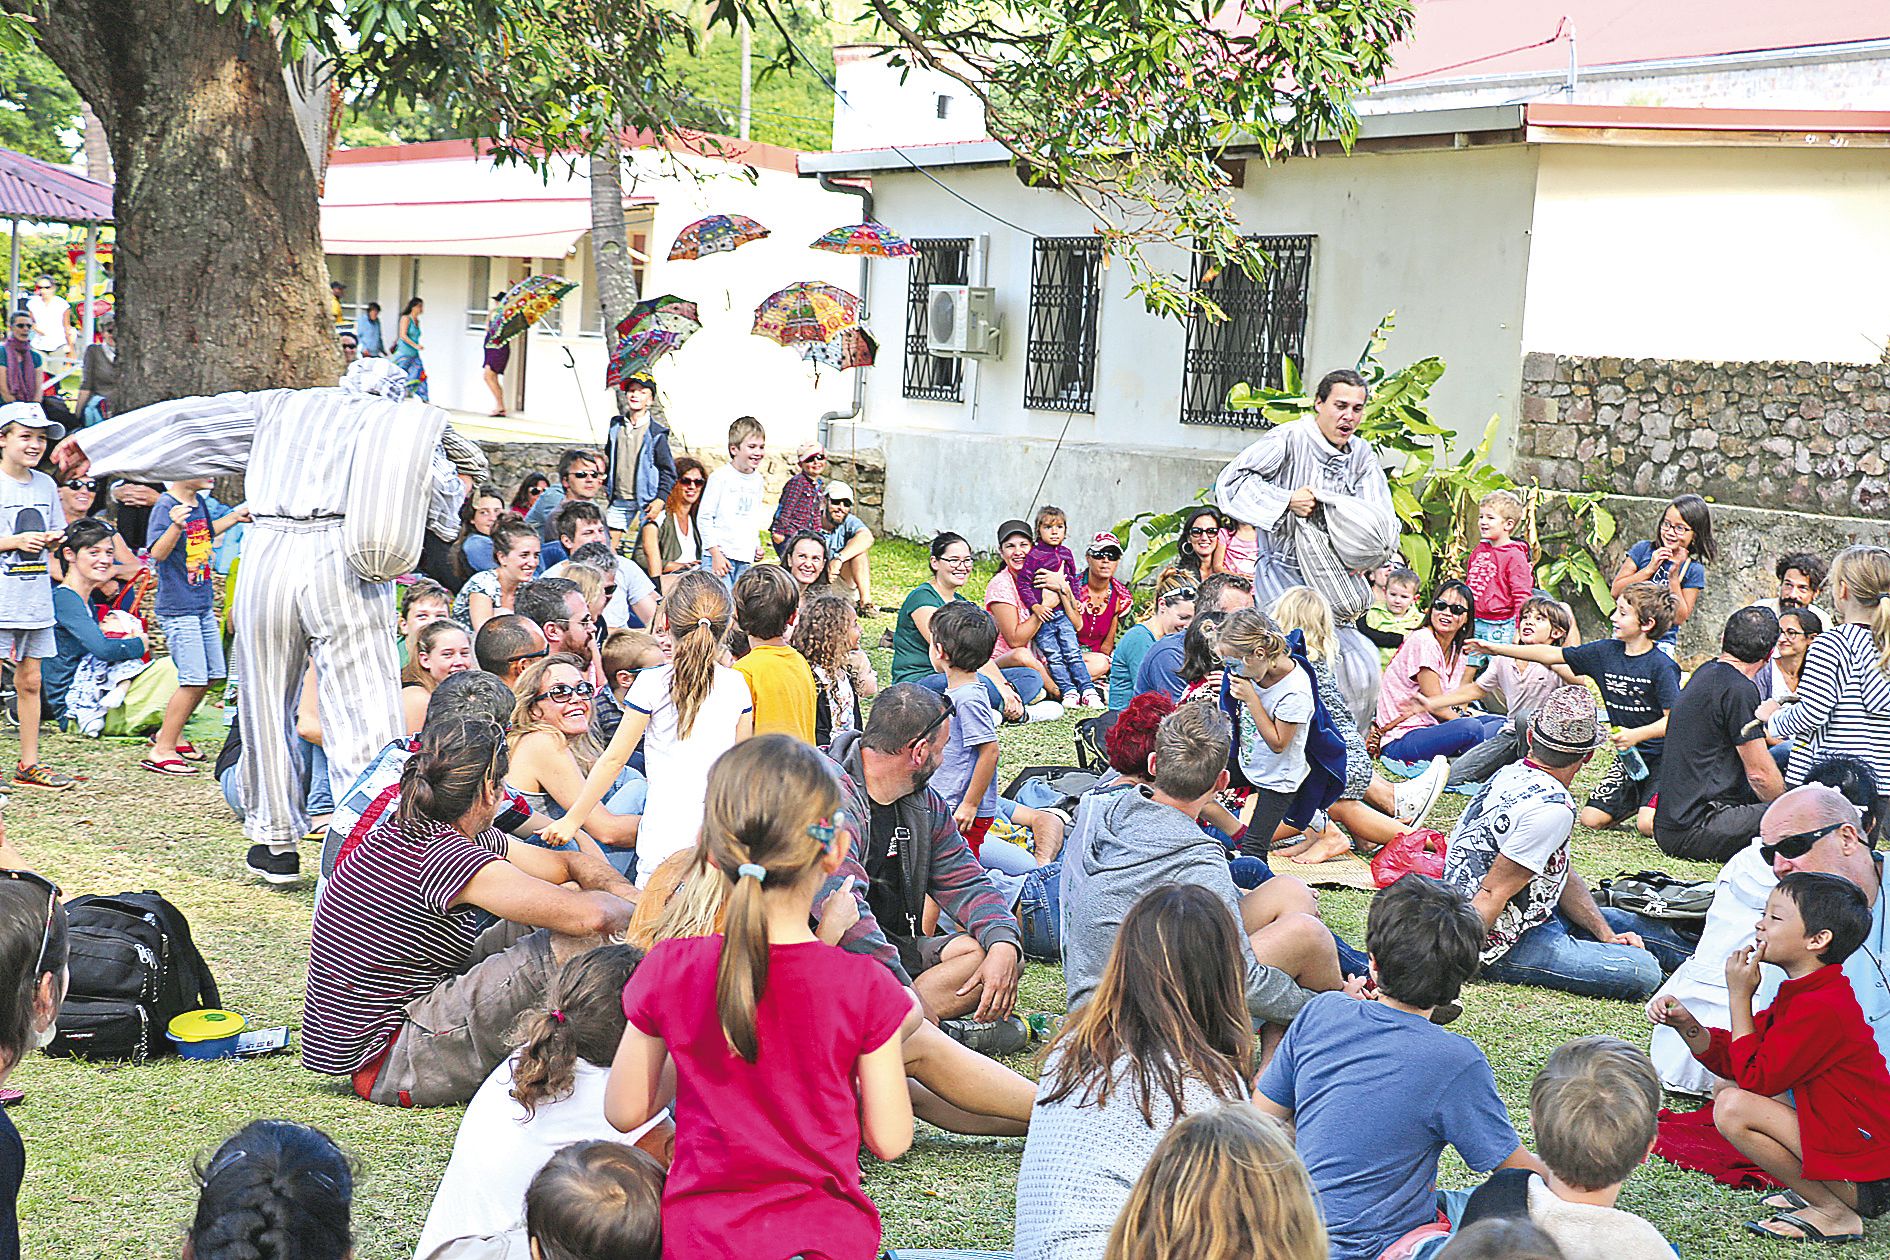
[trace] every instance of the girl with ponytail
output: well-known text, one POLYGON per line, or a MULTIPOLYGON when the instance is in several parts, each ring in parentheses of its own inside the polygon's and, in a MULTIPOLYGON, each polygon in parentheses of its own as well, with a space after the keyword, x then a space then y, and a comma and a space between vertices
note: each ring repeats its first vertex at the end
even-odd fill
POLYGON ((604 1097, 611 1062, 625 1029, 622 990, 642 960, 644 951, 623 945, 606 945, 573 958, 558 971, 540 1008, 527 1012, 516 1027, 516 1051, 488 1076, 463 1115, 450 1160, 432 1204, 415 1253, 422 1260, 439 1253, 463 1260, 484 1256, 522 1255, 526 1192, 536 1175, 561 1148, 580 1142, 608 1140, 615 1144, 636 1143, 660 1159, 667 1159, 668 1127, 660 1118, 625 1136, 605 1118, 604 1097))
POLYGON ((345 1260, 352 1255, 351 1215, 353 1168, 331 1139, 318 1129, 284 1120, 257 1120, 245 1126, 195 1169, 201 1196, 182 1251, 185 1260, 345 1260))
POLYGON ((861 1140, 879 1159, 895 1159, 910 1146, 913 1125, 900 1043, 920 1017, 916 1004, 881 963, 819 942, 808 923, 820 884, 848 857, 856 824, 843 813, 833 767, 814 748, 786 735, 766 735, 741 744, 718 758, 709 777, 701 834, 708 861, 728 887, 724 934, 661 941, 623 990, 627 1026, 610 1073, 604 1108, 612 1124, 627 1132, 657 1113, 665 1065, 674 1060, 676 1147, 663 1201, 664 1254, 726 1260, 755 1255, 763 1238, 771 1255, 817 1254, 836 1260, 871 1260, 879 1254, 879 1215, 862 1188, 858 1159, 861 1140))
POLYGON ((607 749, 595 762, 568 813, 545 828, 540 838, 549 845, 571 844, 593 810, 611 789, 631 753, 642 743, 649 791, 636 841, 637 885, 646 886, 649 873, 667 856, 692 844, 702 824, 703 804, 709 772, 718 757, 753 734, 753 706, 747 682, 739 672, 720 663, 734 610, 726 586, 708 574, 690 573, 678 579, 664 605, 675 652, 667 664, 642 670, 627 692, 624 716, 607 749))

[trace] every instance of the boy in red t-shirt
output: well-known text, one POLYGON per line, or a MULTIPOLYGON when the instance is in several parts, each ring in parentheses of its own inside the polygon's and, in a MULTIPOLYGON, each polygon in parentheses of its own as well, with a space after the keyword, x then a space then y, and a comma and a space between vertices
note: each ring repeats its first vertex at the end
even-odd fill
MULTIPOLYGON (((1732 1030, 1706 1029, 1676 998, 1669 997, 1649 1014, 1680 1033, 1699 1062, 1737 1085, 1715 1095, 1715 1125, 1736 1149, 1803 1199, 1805 1206, 1778 1212, 1766 1222, 1748 1222, 1749 1230, 1771 1238, 1839 1243, 1862 1241, 1863 1217, 1879 1217, 1890 1204, 1890 1070, 1840 965, 1866 938, 1871 922, 1870 908, 1860 888, 1838 875, 1797 871, 1779 880, 1758 923, 1755 946, 1733 952, 1726 965, 1732 1030), (1760 961, 1780 966, 1789 976, 1770 1007, 1754 1016, 1751 1004, 1760 980, 1760 961), (1777 1099, 1790 1090, 1793 1104, 1777 1099)), ((1767 1206, 1793 1207, 1789 1198, 1767 1199, 1767 1206)))
MULTIPOLYGON (((1523 604, 1534 594, 1534 574, 1527 544, 1511 537, 1522 523, 1524 512, 1522 501, 1512 492, 1498 489, 1483 497, 1478 506, 1479 542, 1471 552, 1466 565, 1466 581, 1475 600, 1474 637, 1484 642, 1512 643, 1523 604)), ((1480 670, 1489 661, 1487 655, 1472 653, 1465 658, 1472 670, 1480 670)))

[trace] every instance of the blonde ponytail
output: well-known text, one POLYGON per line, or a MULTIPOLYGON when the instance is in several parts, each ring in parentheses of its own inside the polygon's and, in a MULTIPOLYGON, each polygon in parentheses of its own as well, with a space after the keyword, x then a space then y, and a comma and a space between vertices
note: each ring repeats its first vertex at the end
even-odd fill
POLYGON ((1841 585, 1845 588, 1844 599, 1867 624, 1879 653, 1879 669, 1890 674, 1890 550, 1874 545, 1853 545, 1839 552, 1832 564, 1830 578, 1835 597, 1836 588, 1841 585))
POLYGON ((694 571, 681 577, 665 602, 671 637, 675 644, 670 685, 671 699, 677 710, 677 736, 685 739, 692 733, 694 721, 713 688, 715 671, 732 619, 732 603, 725 587, 714 576, 694 571))

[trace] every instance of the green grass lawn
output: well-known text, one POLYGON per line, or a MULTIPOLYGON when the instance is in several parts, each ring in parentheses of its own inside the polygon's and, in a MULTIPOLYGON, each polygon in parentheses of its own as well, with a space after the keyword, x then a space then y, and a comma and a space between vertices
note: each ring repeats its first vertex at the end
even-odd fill
MULTIPOLYGON (((357 1254, 367 1260, 409 1256, 456 1131, 458 1110, 404 1111, 369 1107, 336 1083, 304 1072, 292 1054, 249 1062, 189 1063, 174 1059, 130 1068, 33 1058, 11 1078, 28 1096, 13 1113, 28 1146, 28 1171, 20 1206, 27 1255, 40 1260, 175 1256, 196 1197, 189 1164, 250 1118, 285 1117, 322 1126, 362 1165, 356 1205, 357 1254)), ((140 744, 47 738, 46 759, 90 779, 66 794, 15 790, 7 816, 11 837, 33 864, 73 894, 156 888, 184 909, 223 988, 224 1002, 259 1027, 299 1022, 313 885, 282 892, 251 881, 242 869, 244 843, 209 775, 184 781, 139 771, 140 744)), ((893 1165, 868 1164, 867 1187, 883 1213, 891 1245, 1009 1247, 1020 1140, 956 1137, 923 1127, 910 1155, 893 1165)), ((1646 1024, 1638 1006, 1479 983, 1465 993, 1466 1014, 1455 1027, 1486 1049, 1517 1125, 1526 1133, 1527 1086, 1551 1048, 1572 1036, 1608 1032, 1645 1045, 1646 1024)), ((1779 1247, 1745 1235, 1740 1224, 1755 1215, 1754 1199, 1655 1161, 1634 1176, 1622 1204, 1655 1222, 1686 1255, 1733 1258, 1780 1254, 1779 1247)), ((1624 832, 1603 834, 1577 829, 1577 865, 1590 879, 1652 864, 1704 878, 1711 869, 1662 859, 1650 842, 1624 832)), ((1003 767, 1069 760, 1071 722, 1005 729, 1003 767)), ((925 576, 922 548, 889 540, 874 550, 880 602, 891 603, 925 576)), ((1328 890, 1321 895, 1324 914, 1347 939, 1362 943, 1367 894, 1328 890)), ((1033 963, 1021 988, 1020 1011, 1062 1010, 1059 970, 1033 963)), ((1471 1184, 1467 1169, 1447 1158, 1443 1175, 1448 1185, 1471 1184)), ((866 627, 869 647, 892 622, 885 617, 866 627)), ((1460 811, 1464 798, 1452 796, 1439 810, 1446 819, 1460 811)), ((1878 1226, 1870 1254, 1886 1254, 1878 1226)))

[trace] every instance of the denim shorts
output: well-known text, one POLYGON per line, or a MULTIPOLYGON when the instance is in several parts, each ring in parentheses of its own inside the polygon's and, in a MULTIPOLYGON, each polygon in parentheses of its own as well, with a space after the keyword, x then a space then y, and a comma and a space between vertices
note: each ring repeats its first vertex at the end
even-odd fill
POLYGON ((164 635, 177 672, 180 686, 205 686, 212 680, 226 678, 226 664, 218 619, 214 609, 202 612, 175 616, 159 616, 157 620, 164 635))
MULTIPOLYGON (((1493 620, 1478 617, 1474 619, 1474 637, 1486 642, 1508 644, 1515 642, 1514 638, 1516 623, 1513 619, 1493 620)), ((1464 658, 1466 664, 1473 667, 1487 664, 1489 658, 1486 654, 1468 653, 1464 658)))

